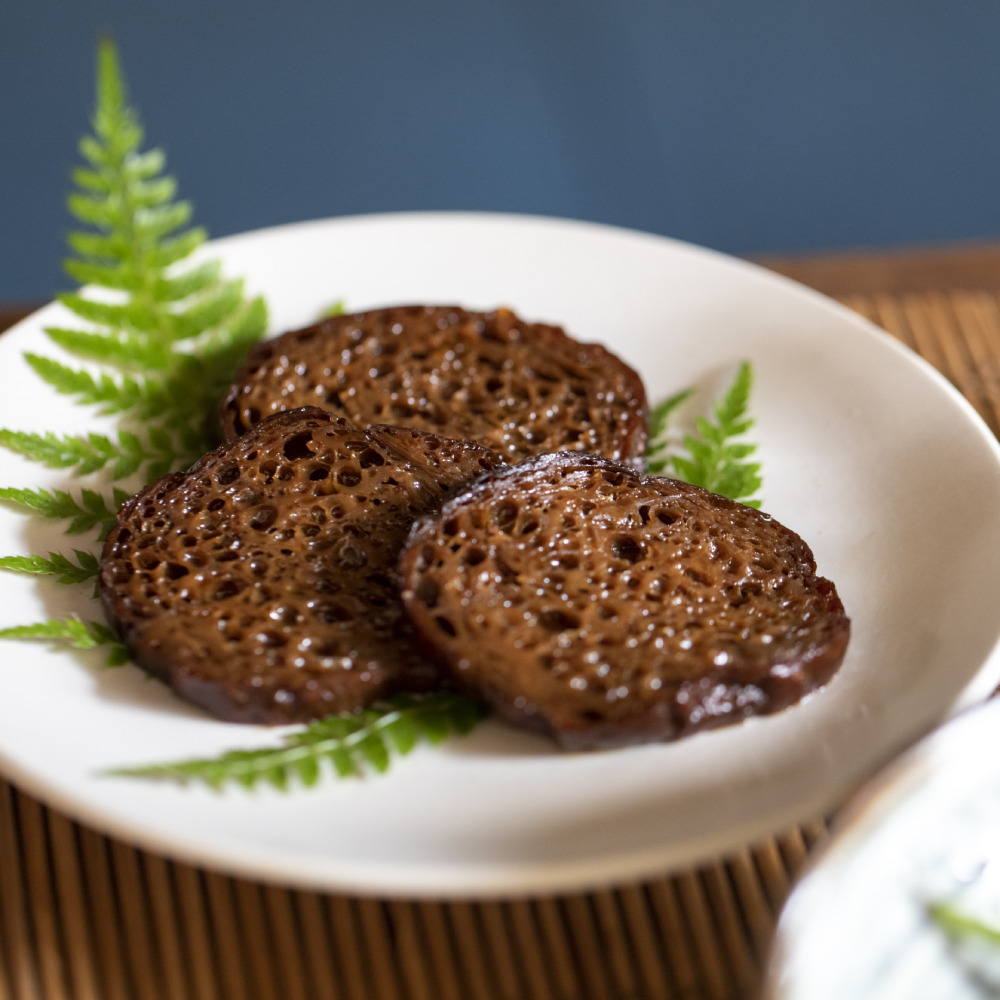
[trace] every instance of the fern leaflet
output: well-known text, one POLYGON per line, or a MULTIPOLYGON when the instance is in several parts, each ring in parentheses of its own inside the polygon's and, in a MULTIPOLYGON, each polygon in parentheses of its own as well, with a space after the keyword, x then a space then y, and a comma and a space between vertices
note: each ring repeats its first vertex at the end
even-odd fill
POLYGON ((670 417, 679 406, 694 394, 692 387, 677 393, 660 403, 651 411, 649 421, 649 445, 647 449, 647 469, 650 473, 658 474, 669 468, 671 461, 670 456, 660 457, 667 445, 665 438, 670 417))
POLYGON ((107 532, 115 520, 117 509, 128 496, 125 492, 115 488, 111 504, 100 494, 92 490, 82 490, 78 501, 65 491, 55 491, 7 488, 0 488, 0 499, 28 512, 38 513, 49 518, 70 520, 65 530, 67 534, 81 533, 100 526, 102 538, 107 532))
POLYGON ((388 770, 393 755, 409 754, 421 740, 437 744, 451 733, 468 733, 487 713, 477 702, 451 693, 436 692, 425 695, 400 695, 361 711, 326 717, 286 736, 279 747, 229 751, 218 757, 114 769, 111 775, 175 780, 184 783, 196 781, 218 788, 230 783, 252 788, 263 782, 284 791, 296 777, 307 788, 316 785, 326 768, 341 778, 388 770))
POLYGON ((111 647, 106 661, 108 666, 118 666, 128 662, 129 656, 128 651, 111 628, 105 624, 93 621, 85 622, 73 616, 61 619, 54 619, 29 625, 8 627, 0 630, 0 638, 11 639, 48 641, 63 644, 73 649, 84 650, 106 645, 111 647))
POLYGON ((753 420, 747 415, 754 370, 749 362, 743 362, 731 384, 714 408, 714 421, 704 417, 697 417, 695 424, 696 433, 684 435, 683 446, 687 454, 670 454, 666 433, 668 420, 673 411, 691 395, 690 389, 677 394, 655 408, 651 417, 651 444, 647 452, 647 468, 653 474, 668 473, 682 480, 755 508, 760 506, 759 500, 752 498, 762 485, 759 463, 746 460, 756 451, 756 445, 745 441, 743 437, 753 425, 753 420))
POLYGON ((151 482, 173 468, 189 465, 200 455, 200 436, 196 434, 175 437, 153 426, 144 436, 128 431, 118 431, 117 442, 101 434, 58 436, 54 434, 0 430, 0 445, 29 459, 51 468, 70 469, 82 477, 110 466, 112 478, 119 479, 130 476, 145 464, 145 479, 151 482))
POLYGON ((57 583, 72 584, 85 582, 96 577, 99 569, 98 558, 91 552, 73 549, 77 562, 62 554, 50 552, 47 557, 37 555, 0 557, 0 570, 35 575, 49 575, 57 577, 57 583))

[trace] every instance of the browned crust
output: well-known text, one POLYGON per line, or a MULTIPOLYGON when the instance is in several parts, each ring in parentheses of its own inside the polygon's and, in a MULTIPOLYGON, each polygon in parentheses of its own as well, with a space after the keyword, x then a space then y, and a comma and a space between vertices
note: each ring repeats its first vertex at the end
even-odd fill
POLYGON ((481 446, 399 428, 373 427, 363 431, 328 412, 311 408, 281 413, 258 424, 244 436, 207 454, 190 471, 172 473, 126 501, 104 545, 98 582, 105 611, 140 666, 168 683, 181 697, 226 720, 283 724, 351 710, 400 689, 423 690, 437 685, 441 677, 413 645, 410 627, 400 607, 396 567, 399 551, 415 516, 435 509, 449 492, 500 463, 499 457, 481 446))
POLYGON ((447 665, 457 685, 515 724, 551 733, 562 745, 572 749, 674 739, 700 730, 782 710, 829 681, 845 654, 851 627, 833 583, 816 575, 814 557, 803 539, 767 515, 678 481, 644 476, 600 457, 563 454, 540 457, 489 475, 414 526, 400 563, 404 606, 422 640, 447 665))
POLYGON ((512 463, 528 456, 561 450, 595 452, 629 464, 641 461, 646 443, 648 412, 643 385, 637 373, 601 345, 578 343, 557 326, 523 321, 510 311, 472 312, 457 307, 415 305, 331 317, 311 326, 262 343, 251 351, 222 404, 220 416, 226 437, 237 436, 269 413, 304 405, 319 405, 361 426, 375 422, 418 428, 451 437, 480 441, 512 463))

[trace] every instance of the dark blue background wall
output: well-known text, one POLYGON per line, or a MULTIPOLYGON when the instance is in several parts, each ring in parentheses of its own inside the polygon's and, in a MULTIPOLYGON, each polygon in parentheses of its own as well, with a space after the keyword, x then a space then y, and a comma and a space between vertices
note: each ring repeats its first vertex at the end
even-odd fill
POLYGON ((2 0, 0 15, 0 300, 43 298, 68 285, 59 268, 69 218, 62 204, 92 103, 93 46, 102 30, 114 34, 150 143, 166 148, 169 166, 212 236, 318 216, 405 209, 484 209, 572 216, 651 230, 738 254, 1000 236, 1000 4, 992 0, 843 0, 823 4, 789 0, 322 0, 2 0))

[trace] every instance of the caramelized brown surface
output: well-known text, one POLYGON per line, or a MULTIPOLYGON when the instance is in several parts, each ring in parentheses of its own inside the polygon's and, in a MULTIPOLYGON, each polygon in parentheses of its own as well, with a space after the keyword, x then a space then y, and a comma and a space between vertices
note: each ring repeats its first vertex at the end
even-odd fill
POLYGON ((764 514, 678 481, 641 476, 621 465, 592 456, 548 455, 493 473, 416 524, 401 561, 404 604, 422 639, 447 662, 458 684, 515 723, 551 732, 565 746, 575 748, 675 738, 696 730, 782 709, 829 680, 844 655, 850 627, 833 584, 816 575, 812 554, 801 538, 764 514))
POLYGON ((105 609, 140 665, 167 681, 184 698, 225 719, 258 722, 292 722, 352 709, 400 688, 423 689, 436 684, 438 673, 415 651, 399 599, 396 569, 399 550, 415 517, 436 508, 448 492, 499 464, 499 457, 480 446, 398 428, 374 427, 365 432, 325 411, 312 408, 280 414, 258 424, 247 434, 207 455, 188 472, 171 474, 126 501, 104 547, 99 583, 105 609))
POLYGON ((576 342, 556 326, 524 322, 508 310, 477 314, 455 307, 410 306, 333 317, 258 345, 249 355, 223 405, 220 418, 227 437, 242 433, 267 414, 303 405, 320 405, 361 426, 374 422, 406 426, 485 443, 510 462, 532 455, 561 450, 596 452, 621 461, 640 460, 645 449, 647 416, 644 388, 636 373, 601 346, 576 342))

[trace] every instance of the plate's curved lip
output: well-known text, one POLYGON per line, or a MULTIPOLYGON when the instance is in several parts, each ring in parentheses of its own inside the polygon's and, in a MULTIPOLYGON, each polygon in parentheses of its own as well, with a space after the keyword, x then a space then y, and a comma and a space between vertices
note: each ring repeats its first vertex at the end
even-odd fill
MULTIPOLYGON (((734 830, 721 830, 710 842, 671 844, 601 859, 599 868, 583 862, 500 865, 467 865, 458 871, 453 867, 420 865, 343 866, 286 852, 234 849, 231 844, 208 845, 203 838, 159 838, 155 830, 93 807, 84 795, 77 796, 55 788, 32 769, 0 752, 5 771, 20 786, 50 805, 112 835, 185 862, 208 865, 234 874, 307 887, 385 896, 492 897, 580 890, 640 879, 725 853, 814 817, 836 804, 819 789, 814 799, 734 830)), ((217 252, 250 240, 266 240, 277 234, 292 236, 301 229, 357 225, 433 224, 502 225, 578 228, 671 245, 683 253, 703 256, 721 266, 752 272, 754 276, 836 315, 838 319, 879 338, 881 344, 924 372, 965 414, 970 431, 974 427, 1000 464, 1000 445, 968 401, 929 363, 850 309, 817 292, 754 263, 657 234, 584 221, 502 213, 420 212, 369 214, 286 224, 213 240, 208 247, 217 252)), ((1000 682, 1000 626, 991 652, 951 706, 942 706, 941 717, 983 698, 1000 682)), ((50 305, 32 314, 15 326, 39 322, 50 305)))

